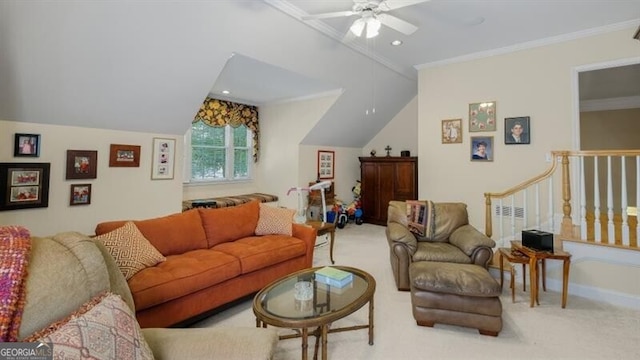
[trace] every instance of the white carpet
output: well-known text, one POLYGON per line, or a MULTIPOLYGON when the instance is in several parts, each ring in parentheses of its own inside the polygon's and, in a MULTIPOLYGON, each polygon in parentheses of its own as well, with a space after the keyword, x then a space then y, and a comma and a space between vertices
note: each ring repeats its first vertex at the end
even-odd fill
MULTIPOLYGON (((640 359, 640 311, 597 302, 571 295, 570 287, 567 307, 563 310, 560 305, 561 297, 559 293, 543 292, 540 296, 540 306, 529 308, 528 292, 523 293, 521 287, 516 290, 516 302, 512 303, 507 281, 501 299, 503 306, 503 329, 498 337, 482 336, 474 329, 438 324, 433 328, 417 326, 411 312, 410 293, 396 290, 389 262, 389 251, 385 236, 385 227, 366 224, 360 226, 350 223, 343 229, 337 230, 334 257, 336 264, 357 267, 370 273, 376 280, 374 345, 368 345, 367 330, 329 334, 328 359, 553 359, 640 359)), ((199 323, 194 327, 255 326, 255 318, 251 309, 251 301, 247 301, 199 323)), ((301 359, 300 338, 279 341, 276 359, 301 359)), ((366 323, 367 311, 366 307, 334 324, 334 326, 347 326, 366 323)), ((329 265, 329 244, 315 248, 314 266, 329 265)))

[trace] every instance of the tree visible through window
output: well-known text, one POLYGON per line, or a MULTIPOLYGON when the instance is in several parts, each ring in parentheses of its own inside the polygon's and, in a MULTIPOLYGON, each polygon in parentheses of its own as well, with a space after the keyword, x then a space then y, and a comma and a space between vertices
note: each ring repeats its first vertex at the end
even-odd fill
POLYGON ((234 128, 228 125, 224 127, 212 127, 200 122, 192 124, 191 135, 191 180, 196 181, 238 180, 250 178, 250 161, 252 141, 252 132, 244 125, 234 128))

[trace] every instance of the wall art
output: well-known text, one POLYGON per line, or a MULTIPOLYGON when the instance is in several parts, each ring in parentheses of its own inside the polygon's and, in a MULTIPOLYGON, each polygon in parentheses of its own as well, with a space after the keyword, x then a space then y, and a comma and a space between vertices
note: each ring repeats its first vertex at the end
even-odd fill
POLYGON ((511 145, 514 144, 530 144, 530 117, 526 116, 525 117, 521 117, 505 118, 505 126, 504 130, 505 140, 505 144, 511 145))
POLYGON ((39 157, 40 147, 40 134, 32 134, 16 133, 14 139, 14 157, 39 157))
POLYGON ((442 120, 442 143, 447 144, 462 143, 462 119, 450 119, 446 120, 442 120))
POLYGON ((49 183, 50 163, 0 163, 0 211, 33 208, 48 207, 49 183))
POLYGON ((473 103, 469 105, 469 132, 496 131, 496 101, 491 102, 473 103))
POLYGON ((140 151, 141 147, 138 145, 111 144, 110 146, 109 167, 140 167, 140 151))
POLYGON ((318 179, 334 179, 335 156, 335 152, 326 150, 319 150, 318 153, 317 167, 318 179))
POLYGON ((174 178, 175 152, 176 140, 167 138, 154 138, 153 141, 152 169, 151 180, 169 180, 174 178))
POLYGON ((91 150, 67 150, 66 179, 95 179, 97 176, 97 151, 91 150))
POLYGON ((91 202, 91 184, 72 184, 70 187, 70 206, 81 205, 89 205, 91 202))
POLYGON ((477 136, 475 137, 471 137, 471 161, 493 161, 494 155, 494 136, 477 136))

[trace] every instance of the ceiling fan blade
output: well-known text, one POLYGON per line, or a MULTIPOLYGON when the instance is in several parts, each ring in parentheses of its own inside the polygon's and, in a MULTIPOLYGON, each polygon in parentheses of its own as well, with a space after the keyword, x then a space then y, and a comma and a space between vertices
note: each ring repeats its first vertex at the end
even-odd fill
POLYGON ((378 8, 383 11, 388 11, 396 9, 421 3, 431 1, 429 0, 385 0, 387 1, 383 1, 379 4, 378 8))
POLYGON ((406 35, 410 35, 414 33, 418 28, 414 25, 406 21, 385 13, 380 13, 382 14, 377 15, 377 19, 384 25, 389 27, 406 35))
POLYGON ((325 13, 310 15, 301 16, 302 20, 317 19, 321 19, 339 17, 346 17, 351 16, 357 14, 356 12, 350 10, 348 11, 344 11, 325 13))

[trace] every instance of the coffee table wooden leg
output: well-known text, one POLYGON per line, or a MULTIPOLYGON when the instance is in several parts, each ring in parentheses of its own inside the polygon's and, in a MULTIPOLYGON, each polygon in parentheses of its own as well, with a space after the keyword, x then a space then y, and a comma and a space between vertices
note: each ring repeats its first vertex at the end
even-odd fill
POLYGON ((567 300, 568 285, 568 281, 570 266, 570 259, 568 258, 563 260, 563 283, 562 304, 562 308, 565 308, 567 300))
POLYGON ((373 345, 374 343, 374 303, 373 296, 369 302, 369 330, 368 328, 369 334, 369 345, 373 345))
POLYGON ((308 358, 308 330, 307 328, 303 328, 302 331, 302 360, 307 360, 308 358))
POLYGON ((329 326, 330 325, 326 324, 322 326, 321 332, 322 352, 322 358, 323 360, 327 360, 327 346, 328 338, 327 340, 328 334, 328 328, 329 326))
POLYGON ((332 264, 336 264, 335 263, 333 256, 333 254, 335 235, 335 228, 334 230, 330 230, 330 259, 332 264))
POLYGON ((529 260, 530 270, 530 307, 534 307, 534 303, 537 295, 537 259, 533 256, 531 256, 529 260))

